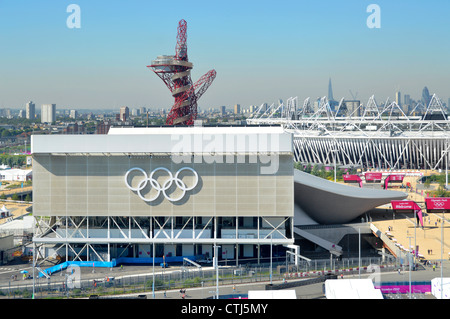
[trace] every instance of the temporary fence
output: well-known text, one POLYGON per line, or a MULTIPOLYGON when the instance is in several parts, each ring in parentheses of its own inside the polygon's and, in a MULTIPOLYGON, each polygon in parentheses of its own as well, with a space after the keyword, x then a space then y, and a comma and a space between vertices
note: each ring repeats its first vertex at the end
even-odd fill
MULTIPOLYGON (((68 274, 64 272, 56 273, 49 272, 48 278, 36 276, 33 289, 33 280, 12 280, 5 286, 0 286, 0 298, 68 298, 87 297, 91 295, 113 295, 135 293, 150 293, 154 291, 216 286, 216 270, 211 267, 205 269, 191 266, 187 267, 182 266, 175 269, 170 268, 164 269, 159 268, 157 273, 152 273, 152 267, 147 268, 151 270, 145 274, 127 275, 127 272, 119 269, 103 270, 101 279, 85 279, 88 277, 92 278, 96 275, 88 274, 85 270, 77 284, 72 289, 68 281, 68 274)), ((349 268, 347 267, 361 263, 363 271, 368 273, 367 266, 378 263, 380 269, 389 269, 387 264, 381 265, 381 258, 369 258, 342 260, 315 260, 307 264, 301 263, 297 266, 292 265, 287 259, 282 262, 273 262, 271 268, 269 263, 260 265, 252 264, 237 266, 221 266, 218 271, 220 285, 228 285, 246 283, 267 282, 284 280, 288 277, 302 277, 297 274, 306 274, 310 277, 321 276, 344 269, 357 273, 357 268, 349 268)), ((87 267, 89 263, 79 265, 87 267)))
MULTIPOLYGON (((213 269, 203 270, 190 267, 182 267, 179 269, 171 271, 169 267, 163 274, 160 269, 156 274, 149 273, 138 275, 121 276, 120 270, 114 270, 115 277, 106 276, 101 279, 82 279, 71 290, 66 279, 67 275, 62 276, 55 274, 47 278, 37 278, 34 287, 35 296, 32 296, 33 288, 32 280, 22 281, 11 281, 8 286, 0 287, 0 297, 5 298, 67 298, 86 297, 90 295, 111 295, 135 293, 149 293, 155 291, 214 286, 216 285, 216 270, 213 269)), ((266 266, 254 267, 219 267, 219 285, 258 282, 266 282, 271 280, 282 280, 283 274, 278 271, 275 265, 271 272, 271 268, 266 266)))

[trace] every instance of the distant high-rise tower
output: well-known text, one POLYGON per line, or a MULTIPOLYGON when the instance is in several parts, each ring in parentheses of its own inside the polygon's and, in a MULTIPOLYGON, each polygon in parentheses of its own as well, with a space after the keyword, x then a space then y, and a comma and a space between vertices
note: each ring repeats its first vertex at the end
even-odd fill
POLYGON ((124 106, 120 108, 120 121, 127 121, 129 118, 129 108, 126 106, 124 106))
POLYGON ((397 104, 397 105, 401 106, 401 92, 397 91, 395 94, 395 100, 397 104))
POLYGON ((51 123, 56 121, 56 104, 43 104, 41 108, 41 123, 51 123))
POLYGON ((26 118, 29 119, 34 119, 35 117, 35 104, 31 101, 29 101, 26 105, 26 118))
POLYGON ((76 119, 78 116, 78 112, 75 110, 70 110, 70 112, 69 117, 73 119, 76 119))
POLYGON ((405 94, 404 97, 404 104, 409 105, 411 104, 411 99, 409 94, 405 94))
POLYGON ((330 101, 334 100, 333 95, 332 87, 331 78, 329 79, 328 92, 328 100, 330 101))
POLYGON ((422 92, 422 101, 425 107, 429 107, 428 106, 431 101, 431 97, 430 95, 427 87, 424 87, 423 91, 422 92))
POLYGON ((240 114, 241 112, 240 108, 240 104, 235 104, 234 109, 234 114, 240 114))

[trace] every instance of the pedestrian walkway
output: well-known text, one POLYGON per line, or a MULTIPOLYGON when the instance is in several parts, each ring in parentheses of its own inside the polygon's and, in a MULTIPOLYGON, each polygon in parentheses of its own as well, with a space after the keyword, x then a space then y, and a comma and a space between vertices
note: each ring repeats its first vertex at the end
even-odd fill
MULTIPOLYGON (((381 220, 377 216, 373 216, 375 220, 373 223, 378 229, 384 233, 389 232, 392 240, 400 246, 403 246, 406 250, 413 249, 415 245, 419 246, 418 251, 425 259, 432 261, 436 261, 441 259, 441 249, 443 248, 442 259, 449 259, 450 247, 450 224, 448 220, 442 224, 442 214, 428 214, 425 209, 425 192, 418 192, 417 176, 405 176, 403 183, 405 186, 408 182, 412 187, 412 191, 407 190, 408 196, 407 200, 413 200, 422 208, 424 225, 423 229, 419 223, 415 229, 415 223, 414 216, 408 216, 404 214, 396 214, 395 216, 391 213, 384 214, 384 218, 381 220)), ((437 187, 436 185, 431 185, 430 190, 437 187)), ((444 214, 444 220, 450 217, 444 214)))
POLYGON ((372 222, 378 229, 384 233, 388 232, 392 235, 391 240, 407 249, 411 248, 414 249, 414 245, 418 246, 418 253, 428 260, 436 260, 441 259, 441 250, 443 247, 443 258, 448 260, 450 249, 450 224, 447 222, 444 223, 443 231, 441 228, 442 224, 442 217, 434 214, 428 214, 424 219, 424 227, 422 228, 419 223, 416 228, 415 225, 414 220, 405 216, 398 216, 394 219, 372 222), (443 236, 443 246, 441 239, 443 236))

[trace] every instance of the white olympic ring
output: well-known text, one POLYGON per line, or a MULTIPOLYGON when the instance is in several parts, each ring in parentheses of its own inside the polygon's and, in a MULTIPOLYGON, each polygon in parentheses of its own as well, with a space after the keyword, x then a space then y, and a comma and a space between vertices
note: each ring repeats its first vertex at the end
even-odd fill
POLYGON ((175 202, 181 200, 185 196, 186 192, 192 190, 197 185, 198 181, 198 176, 197 172, 193 169, 189 167, 184 167, 178 170, 175 174, 175 177, 167 168, 161 167, 157 168, 152 171, 148 177, 147 174, 143 169, 136 167, 128 170, 124 177, 126 186, 131 190, 137 192, 138 196, 143 200, 147 202, 151 202, 157 199, 162 191, 165 198, 171 202, 175 202), (136 170, 144 174, 144 179, 140 181, 137 187, 132 187, 128 182, 128 177, 131 172, 136 170), (189 170, 194 174, 195 178, 193 185, 189 187, 178 177, 180 173, 185 170, 189 170), (182 193, 179 197, 173 198, 167 195, 165 191, 171 187, 174 181, 176 185, 180 190, 181 188, 182 193), (153 176, 156 172, 161 170, 165 172, 169 175, 169 179, 166 180, 162 186, 158 182, 153 176), (147 185, 147 183, 150 183, 150 186, 156 190, 157 194, 150 198, 146 198, 140 193, 147 185))
POLYGON ((437 207, 443 207, 445 203, 442 201, 434 201, 434 205, 437 207))

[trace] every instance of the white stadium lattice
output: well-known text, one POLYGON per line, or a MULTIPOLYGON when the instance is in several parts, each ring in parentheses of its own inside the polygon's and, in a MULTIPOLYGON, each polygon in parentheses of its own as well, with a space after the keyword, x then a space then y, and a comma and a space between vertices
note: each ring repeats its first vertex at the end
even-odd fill
POLYGON ((378 106, 375 97, 371 96, 366 105, 348 103, 360 101, 346 101, 342 99, 332 105, 325 96, 312 105, 309 98, 305 99, 301 106, 298 102, 298 98, 289 98, 286 102, 264 108, 264 103, 247 120, 247 124, 258 125, 281 125, 286 130, 294 134, 293 140, 295 161, 305 163, 329 165, 336 164, 340 166, 386 169, 446 169, 446 160, 449 147, 450 125, 445 108, 437 95, 433 95, 429 104, 418 103, 407 113, 395 102, 388 101, 378 106))

